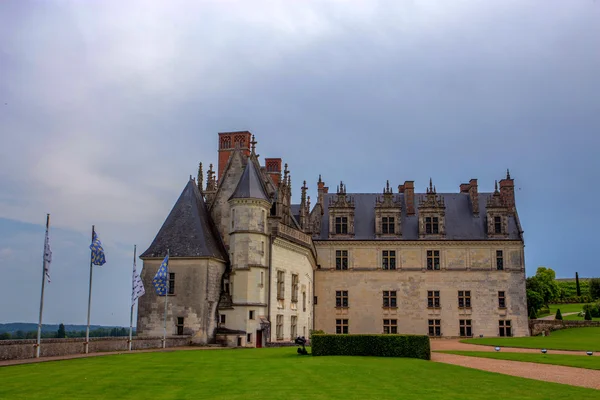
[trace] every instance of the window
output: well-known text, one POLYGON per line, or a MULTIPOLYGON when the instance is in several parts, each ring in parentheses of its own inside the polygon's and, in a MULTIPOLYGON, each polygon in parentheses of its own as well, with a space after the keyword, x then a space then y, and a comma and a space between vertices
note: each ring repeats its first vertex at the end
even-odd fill
POLYGON ((303 312, 306 312, 306 292, 304 292, 302 293, 303 297, 303 312))
POLYGON ((437 319, 433 320, 434 319, 430 319, 429 321, 428 319, 429 332, 429 336, 433 336, 437 337, 441 336, 441 320, 437 319))
POLYGON ((471 296, 470 291, 458 291, 458 304, 459 308, 471 308, 471 296))
POLYGON ((509 337, 512 336, 511 320, 499 320, 499 336, 503 337, 505 336, 509 337))
POLYGON ((395 232, 395 218, 393 217, 382 217, 382 234, 394 234, 395 232))
POLYGON ((495 216, 494 219, 494 233, 498 234, 502 233, 502 228, 501 217, 499 216, 495 216))
POLYGON ((313 298, 313 302, 316 306, 317 304, 317 302, 318 298, 319 297, 315 296, 313 298))
POLYGON ((336 319, 336 334, 348 334, 348 319, 336 319))
POLYGON ((428 308, 440 308, 440 292, 438 291, 428 291, 428 308))
POLYGON ((264 255, 264 246, 265 248, 264 243, 264 241, 261 241, 261 249, 260 254, 263 255, 264 255))
POLYGON ((346 250, 337 250, 336 253, 336 270, 347 270, 348 268, 348 251, 346 250))
POLYGON ((348 217, 335 217, 335 233, 338 234, 347 234, 348 232, 348 217))
POLYGON ((279 340, 283 339, 283 315, 277 315, 276 318, 276 338, 279 340))
POLYGON ((440 270, 440 254, 439 250, 428 250, 427 253, 427 270, 440 270))
POLYGON ((249 310, 249 318, 250 320, 254 320, 255 319, 254 314, 255 316, 255 311, 253 310, 249 310))
POLYGON ((226 322, 226 316, 225 314, 221 314, 220 317, 220 322, 221 324, 225 324, 226 322))
POLYGON ((182 335, 185 333, 183 332, 184 326, 184 318, 182 317, 177 317, 177 335, 182 335))
POLYGON ((438 217, 425 217, 425 226, 426 234, 438 234, 439 232, 439 226, 438 217))
POLYGON ((169 273, 169 281, 168 290, 168 294, 171 295, 175 294, 175 273, 169 273))
POLYGON ((503 264, 503 251, 501 250, 497 250, 496 253, 496 260, 497 270, 502 270, 504 269, 503 264))
POLYGON ((262 270, 260 273, 260 286, 262 287, 264 284, 264 273, 262 270))
POLYGON ((501 308, 506 308, 506 303, 505 292, 503 291, 499 291, 498 294, 498 307, 501 308))
POLYGON ((247 335, 247 343, 252 343, 252 335, 253 334, 249 333, 247 335))
POLYGON ((294 339, 297 337, 297 316, 291 316, 291 338, 294 339))
POLYGON ((278 300, 282 300, 284 299, 285 291, 285 272, 283 271, 277 271, 277 298, 278 300))
POLYGON ((231 227, 232 231, 234 229, 235 213, 235 209, 232 209, 231 220, 231 227))
POLYGON ((345 291, 336 291, 336 307, 339 308, 347 308, 348 306, 348 291, 343 290, 345 291))
POLYGON ((294 302, 298 302, 298 294, 299 280, 299 276, 296 274, 292 274, 292 296, 291 301, 294 302))
POLYGON ((382 268, 385 270, 395 270, 396 268, 396 252, 392 250, 386 250, 382 251, 382 268))
POLYGON ((383 291, 383 307, 397 307, 397 302, 396 291, 383 291))
POLYGON ((395 319, 384 319, 383 322, 383 333, 386 334, 397 334, 397 320, 395 319))
POLYGON ((469 319, 465 320, 459 320, 460 334, 461 337, 472 337, 472 326, 471 321, 472 320, 469 319))

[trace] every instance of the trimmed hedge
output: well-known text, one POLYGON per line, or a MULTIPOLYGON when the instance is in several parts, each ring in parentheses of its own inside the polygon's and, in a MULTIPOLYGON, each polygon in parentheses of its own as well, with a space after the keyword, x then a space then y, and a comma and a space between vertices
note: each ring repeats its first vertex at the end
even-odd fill
POLYGON ((424 335, 365 334, 336 335, 328 334, 314 334, 312 338, 311 351, 314 356, 329 356, 333 355, 356 356, 402 357, 415 358, 427 360, 431 359, 430 341, 428 336, 424 335))

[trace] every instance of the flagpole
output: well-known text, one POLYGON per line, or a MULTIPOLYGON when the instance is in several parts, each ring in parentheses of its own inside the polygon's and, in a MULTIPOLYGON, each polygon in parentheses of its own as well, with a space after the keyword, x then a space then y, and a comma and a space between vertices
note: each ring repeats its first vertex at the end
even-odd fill
POLYGON ((46 242, 48 237, 50 214, 47 214, 46 229, 44 245, 43 259, 42 278, 41 294, 39 316, 39 320, 37 333, 36 352, 35 358, 40 358, 41 334, 43 309, 44 293, 46 277, 46 242))
MULTIPOLYGON (((88 354, 89 346, 89 341, 90 319, 91 303, 92 285, 92 281, 93 265, 92 261, 93 257, 93 250, 91 250, 90 261, 90 268, 89 291, 88 304, 87 319, 86 336, 86 340, 84 344, 85 348, 85 354, 88 354)), ((94 239, 95 228, 93 224, 92 229, 92 244, 94 239)))
POLYGON ((136 245, 134 245, 133 267, 132 280, 132 298, 130 314, 130 320, 129 341, 129 351, 133 350, 132 349, 132 338, 133 316, 133 311, 135 303, 134 297, 135 285, 136 260, 136 245))
POLYGON ((167 283, 166 288, 165 299, 164 320, 164 327, 163 344, 163 348, 166 348, 166 330, 167 310, 167 301, 169 289, 169 280, 168 265, 170 261, 169 254, 169 249, 167 249, 167 268, 166 277, 167 283))

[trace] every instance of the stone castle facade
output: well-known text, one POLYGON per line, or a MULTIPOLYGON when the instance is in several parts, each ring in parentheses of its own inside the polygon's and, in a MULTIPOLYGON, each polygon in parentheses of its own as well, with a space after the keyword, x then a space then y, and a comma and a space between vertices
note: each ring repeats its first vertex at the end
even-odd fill
POLYGON ((266 158, 263 166, 259 162, 254 137, 249 131, 219 133, 218 178, 210 165, 205 184, 201 163, 197 180, 190 179, 151 245, 141 256, 145 266, 141 274, 147 293, 138 300, 138 335, 159 335, 163 332, 164 300, 152 289, 152 280, 168 249, 170 254, 167 329, 168 335, 191 335, 194 342, 201 344, 218 342, 231 346, 262 347, 268 343, 289 342, 297 336, 308 336, 310 330, 322 330, 328 333, 405 333, 447 337, 488 336, 529 336, 525 289, 524 240, 515 204, 514 183, 509 174, 497 184, 493 193, 479 193, 476 179, 461 185, 458 193, 438 193, 431 180, 424 194, 415 193, 414 182, 407 181, 394 192, 388 182, 381 193, 348 193, 343 182, 331 194, 320 176, 317 184, 318 198, 312 207, 305 182, 301 188, 300 204, 291 204, 291 174, 280 158, 266 158))

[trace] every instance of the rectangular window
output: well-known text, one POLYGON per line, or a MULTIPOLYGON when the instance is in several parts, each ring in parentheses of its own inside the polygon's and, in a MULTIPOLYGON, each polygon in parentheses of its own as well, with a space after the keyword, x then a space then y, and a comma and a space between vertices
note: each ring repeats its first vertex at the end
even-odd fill
POLYGON ((461 337, 472 337, 472 328, 471 321, 472 320, 469 319, 465 320, 459 320, 459 332, 461 337))
POLYGON ((249 310, 249 318, 250 320, 254 320, 255 319, 254 314, 255 316, 255 311, 253 310, 249 310))
POLYGON ((283 315, 277 315, 276 318, 276 338, 279 340, 283 339, 283 315))
POLYGON ((348 334, 348 319, 336 319, 336 334, 348 334))
POLYGON ((471 295, 470 291, 458 291, 458 304, 459 308, 471 308, 471 295))
POLYGON ((504 337, 508 337, 512 336, 512 332, 511 321, 509 320, 499 320, 499 336, 504 337))
POLYGON ((503 251, 501 250, 497 250, 496 253, 496 260, 497 270, 502 270, 504 269, 503 262, 503 251))
POLYGON ((247 335, 247 343, 252 343, 252 335, 253 334, 249 333, 247 335))
POLYGON ((317 302, 318 298, 319 297, 315 296, 314 295, 313 300, 314 305, 317 305, 317 302))
POLYGON ((295 339, 297 336, 297 316, 291 316, 291 339, 295 339))
POLYGON ((498 234, 502 233, 502 228, 501 217, 497 216, 495 217, 494 218, 494 231, 497 235, 498 234))
POLYGON ((282 300, 285 298, 285 272, 283 271, 277 271, 277 299, 282 300))
POLYGON ((347 270, 348 268, 348 251, 346 250, 337 250, 336 253, 336 270, 347 270))
POLYGON ((440 254, 439 250, 428 250, 427 253, 427 270, 440 270, 440 254))
POLYGON ((440 292, 438 291, 428 291, 428 308, 440 308, 440 292))
POLYGON ((175 294, 175 273, 169 273, 168 292, 169 295, 171 295, 175 294))
POLYGON ((425 217, 425 226, 426 234, 438 234, 439 232, 439 221, 438 217, 425 217))
POLYGON ((429 319, 431 320, 428 320, 429 333, 428 331, 429 336, 437 337, 441 336, 441 320, 437 319, 429 319))
POLYGON ((339 308, 347 308, 348 306, 348 291, 344 290, 345 291, 336 291, 336 307, 339 308))
POLYGON ((221 314, 220 317, 220 322, 221 324, 225 324, 226 322, 226 316, 225 314, 221 314))
POLYGON ((336 217, 335 220, 335 233, 338 234, 347 234, 348 232, 348 217, 336 217))
POLYGON ((298 302, 299 279, 299 276, 296 274, 293 274, 292 277, 292 297, 291 301, 294 302, 298 302))
POLYGON ((383 291, 383 307, 397 307, 397 302, 396 291, 383 291))
POLYGON ((506 308, 506 303, 505 292, 503 291, 499 291, 498 294, 498 307, 501 308, 506 308))
POLYGON ((396 252, 392 250, 386 250, 382 251, 382 268, 385 270, 395 270, 396 268, 396 252))
POLYGON ((303 297, 303 312, 306 312, 306 292, 304 292, 302 293, 303 297))
POLYGON ((382 234, 394 234, 395 232, 395 218, 393 217, 382 217, 382 234))
POLYGON ((383 322, 383 333, 386 334, 396 334, 398 333, 397 328, 397 320, 395 319, 384 319, 383 322))
POLYGON ((177 317, 177 335, 183 335, 184 325, 184 318, 182 317, 177 317))

